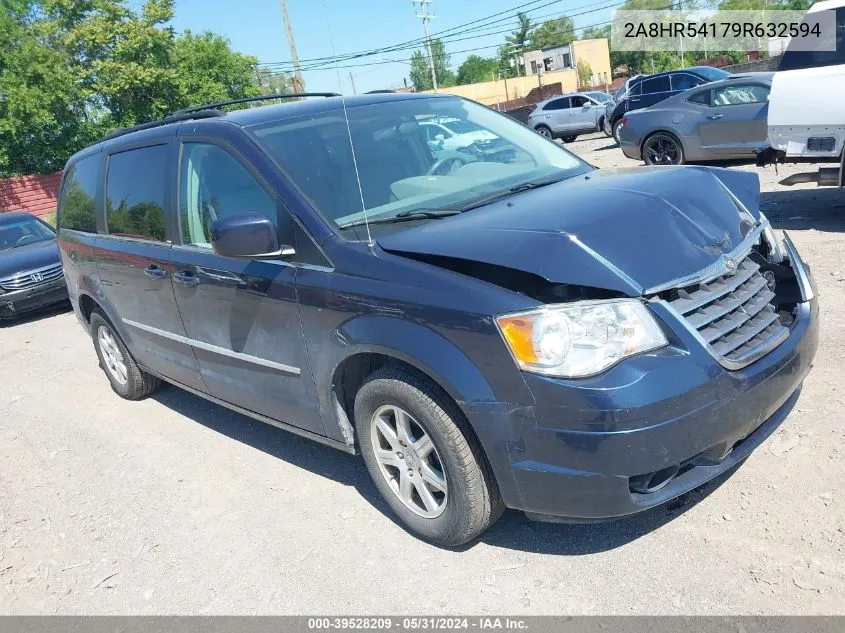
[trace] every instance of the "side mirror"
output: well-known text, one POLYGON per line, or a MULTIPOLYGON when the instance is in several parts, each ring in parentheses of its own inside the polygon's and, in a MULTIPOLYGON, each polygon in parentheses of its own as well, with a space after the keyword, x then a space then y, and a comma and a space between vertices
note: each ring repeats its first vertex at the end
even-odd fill
POLYGON ((279 244, 278 231, 274 223, 264 215, 256 212, 243 212, 222 217, 213 222, 210 229, 212 247, 215 254, 226 257, 246 259, 287 258, 291 257, 296 253, 293 247, 279 244))

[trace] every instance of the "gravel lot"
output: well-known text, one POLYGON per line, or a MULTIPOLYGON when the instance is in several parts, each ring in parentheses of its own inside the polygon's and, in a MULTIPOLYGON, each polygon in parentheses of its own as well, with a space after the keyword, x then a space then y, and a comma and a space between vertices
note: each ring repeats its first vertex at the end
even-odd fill
MULTIPOLYGON (((70 311, 53 312, 0 328, 0 613, 75 614, 389 613, 638 614, 845 614, 845 508, 843 383, 845 306, 845 193, 811 188, 787 189, 775 183, 792 169, 759 170, 764 191, 763 208, 777 228, 787 228, 815 272, 822 303, 822 345, 798 405, 781 429, 735 472, 662 508, 614 523, 582 526, 536 524, 510 511, 480 540, 454 552, 416 541, 391 519, 359 459, 258 423, 171 387, 140 403, 125 402, 113 394, 98 367, 92 345, 70 311)), ((569 147, 600 167, 633 166, 604 136, 581 137, 569 147)))

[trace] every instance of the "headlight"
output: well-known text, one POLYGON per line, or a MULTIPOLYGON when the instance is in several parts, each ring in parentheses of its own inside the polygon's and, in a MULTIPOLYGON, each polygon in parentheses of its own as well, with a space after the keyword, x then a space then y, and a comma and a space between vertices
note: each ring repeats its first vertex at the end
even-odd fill
POLYGON ((533 310, 496 317, 497 323, 503 337, 518 365, 525 371, 558 377, 577 378, 595 375, 610 367, 625 357, 655 349, 668 344, 664 334, 642 302, 634 299, 584 301, 546 306, 533 310))
POLYGON ((763 231, 763 238, 769 247, 769 260, 773 263, 781 263, 784 259, 782 241, 773 229, 765 215, 760 211, 760 222, 766 225, 763 231))

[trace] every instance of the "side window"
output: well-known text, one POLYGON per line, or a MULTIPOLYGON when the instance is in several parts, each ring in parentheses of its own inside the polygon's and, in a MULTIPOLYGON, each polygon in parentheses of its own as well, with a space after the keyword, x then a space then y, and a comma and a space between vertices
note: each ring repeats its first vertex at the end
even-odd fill
POLYGON ((712 106, 724 106, 763 103, 767 101, 770 90, 768 86, 757 84, 733 84, 713 89, 712 102, 712 106))
POLYGON ((159 145, 120 152, 109 156, 106 191, 106 216, 107 234, 160 241, 165 241, 165 217, 164 208, 167 191, 167 145, 159 145))
POLYGON ((666 92, 670 92, 670 84, 668 76, 662 76, 658 77, 655 77, 644 80, 641 84, 642 94, 645 95, 666 92))
MULTIPOLYGON (((256 212, 266 216, 278 226, 277 202, 256 180, 241 162, 220 146, 204 143, 184 143, 180 168, 180 186, 179 207, 182 243, 188 245, 210 247, 210 226, 215 220, 228 214, 247 212, 256 212)), ((436 133, 434 125, 431 133, 436 133)))
POLYGON ((580 96, 576 96, 571 98, 571 108, 579 108, 590 103, 590 102, 586 97, 580 96))
POLYGON ((671 91, 684 91, 702 84, 702 80, 686 73, 671 74, 670 77, 671 91))
POLYGON ((85 158, 72 165, 65 175, 59 207, 58 222, 60 228, 70 229, 85 232, 96 233, 96 202, 97 186, 101 176, 100 165, 101 156, 97 154, 85 158))
POLYGON ((703 105, 710 106, 710 100, 711 90, 703 90, 696 93, 688 98, 687 101, 703 105))
POLYGON ((836 51, 815 51, 797 50, 790 46, 783 55, 778 67, 778 71, 794 70, 845 64, 845 5, 836 9, 836 51))
POLYGON ((553 110, 557 110, 568 109, 570 106, 570 100, 568 97, 566 98, 557 99, 546 104, 546 105, 543 109, 546 111, 553 110))

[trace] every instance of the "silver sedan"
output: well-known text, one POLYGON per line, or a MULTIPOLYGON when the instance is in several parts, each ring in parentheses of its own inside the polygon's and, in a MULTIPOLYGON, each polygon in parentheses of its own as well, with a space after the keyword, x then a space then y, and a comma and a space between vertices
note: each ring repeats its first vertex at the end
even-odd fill
POLYGON ((627 157, 643 161, 649 165, 678 165, 687 162, 742 159, 755 159, 754 151, 765 143, 767 136, 768 97, 771 86, 772 73, 752 73, 705 84, 678 94, 651 107, 626 113, 619 146, 627 157))

